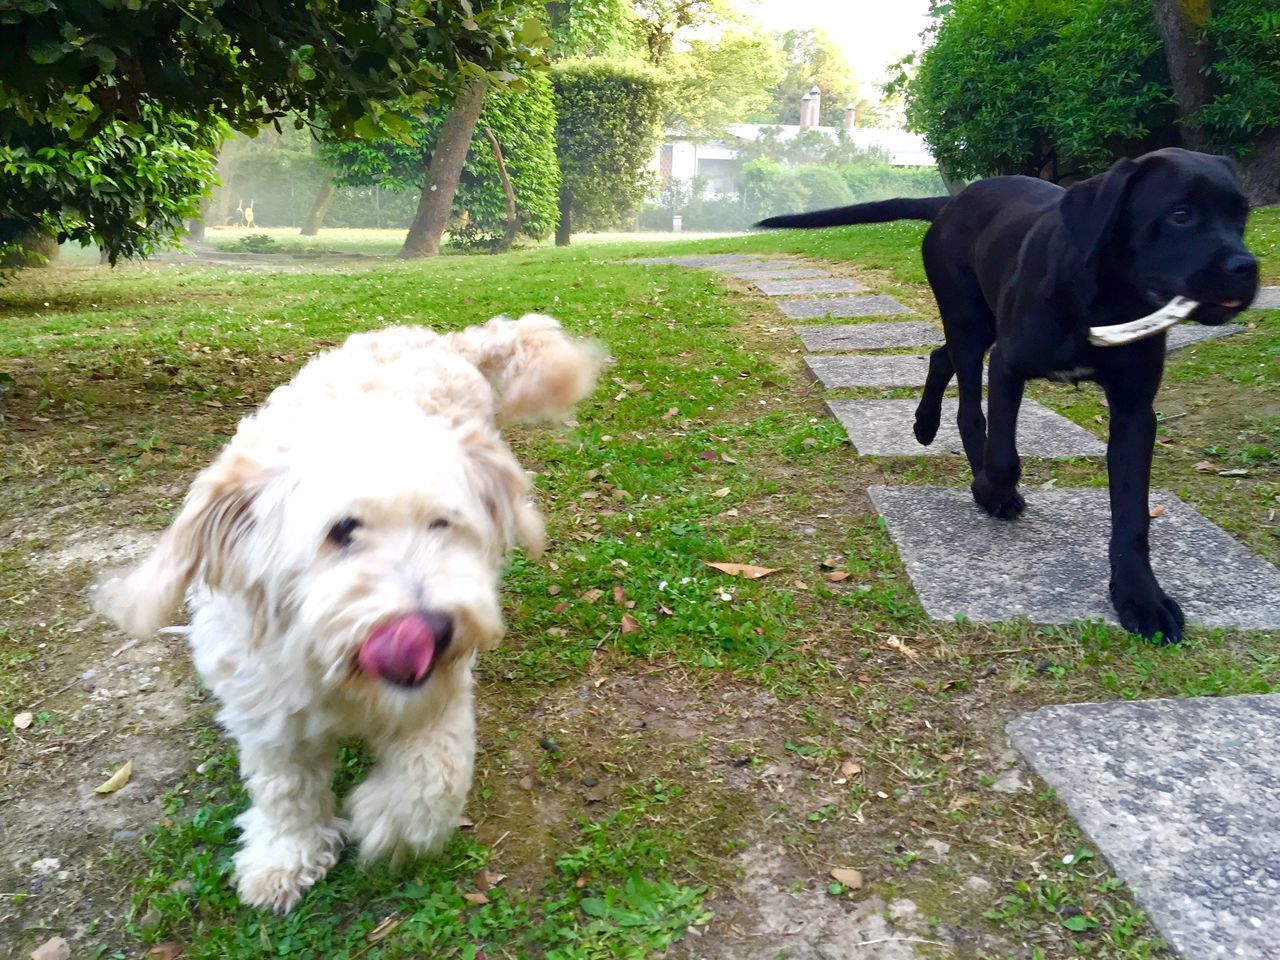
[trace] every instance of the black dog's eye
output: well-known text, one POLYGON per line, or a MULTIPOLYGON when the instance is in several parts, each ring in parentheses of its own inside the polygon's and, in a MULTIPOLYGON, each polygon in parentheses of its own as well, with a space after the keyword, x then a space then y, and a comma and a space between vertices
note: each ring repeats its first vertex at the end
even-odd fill
POLYGON ((1169 221, 1174 224, 1180 226, 1189 224, 1196 218, 1193 210, 1186 208, 1177 208, 1169 216, 1169 221))
POLYGON ((331 526, 326 536, 327 541, 336 547, 345 548, 351 544, 354 531, 361 526, 360 521, 353 517, 344 517, 331 526))
POLYGON ((444 518, 436 518, 429 525, 429 529, 436 530, 446 529, 450 526, 450 522, 444 518))

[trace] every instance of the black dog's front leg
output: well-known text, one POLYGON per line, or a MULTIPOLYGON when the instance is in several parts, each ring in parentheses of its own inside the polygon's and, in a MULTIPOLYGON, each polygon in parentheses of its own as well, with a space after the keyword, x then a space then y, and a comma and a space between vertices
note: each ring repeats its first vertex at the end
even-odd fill
POLYGON ((1150 639, 1160 638, 1166 644, 1180 641, 1185 618, 1178 604, 1161 589, 1151 569, 1149 553, 1149 488, 1156 424, 1153 402, 1159 382, 1159 367, 1153 383, 1143 383, 1144 376, 1113 377, 1103 384, 1110 409, 1110 428, 1107 455, 1112 523, 1110 546, 1110 596, 1124 628, 1150 639))
POLYGON ((990 354, 986 440, 981 469, 975 472, 971 490, 976 502, 989 514, 1001 519, 1014 519, 1025 510, 1025 501, 1017 489, 1021 471, 1016 444, 1016 425, 1026 380, 1010 368, 998 343, 990 354))

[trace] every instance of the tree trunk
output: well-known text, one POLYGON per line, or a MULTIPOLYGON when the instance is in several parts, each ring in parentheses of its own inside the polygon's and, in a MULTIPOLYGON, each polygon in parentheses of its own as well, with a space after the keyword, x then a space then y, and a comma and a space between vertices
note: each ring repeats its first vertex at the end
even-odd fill
POLYGON ((0 268, 47 267, 57 260, 60 250, 56 237, 40 225, 21 220, 0 220, 0 268))
POLYGON ((1241 162, 1241 181, 1251 204, 1257 206, 1280 203, 1280 130, 1271 130, 1258 137, 1253 150, 1241 162))
POLYGON ((484 130, 496 162, 499 178, 504 191, 506 203, 506 226, 503 238, 496 248, 495 252, 508 252, 512 247, 518 234, 520 225, 518 217, 514 191, 507 170, 499 142, 490 127, 486 124, 484 130))
POLYGON ((571 216, 572 196, 567 187, 562 186, 559 193, 559 218, 555 235, 555 246, 560 247, 569 245, 571 236, 571 216))
POLYGON ((322 183, 315 199, 310 213, 300 231, 301 236, 316 236, 322 224, 329 205, 335 193, 335 188, 331 172, 322 183))
POLYGON ((487 88, 487 80, 482 79, 471 82, 459 92, 440 129, 425 176, 418 210, 399 254, 404 259, 435 256, 439 254, 439 245, 447 223, 472 137, 482 111, 487 88))
POLYGON ((187 224, 187 235, 190 242, 196 244, 201 244, 205 242, 206 221, 212 205, 212 195, 201 200, 198 217, 189 220, 187 224))
POLYGON ((1191 149, 1204 149, 1205 137, 1194 123, 1194 114, 1214 98, 1207 70, 1211 62, 1211 51, 1200 41, 1203 28, 1211 13, 1211 0, 1152 0, 1154 18, 1163 43, 1183 145, 1191 149))

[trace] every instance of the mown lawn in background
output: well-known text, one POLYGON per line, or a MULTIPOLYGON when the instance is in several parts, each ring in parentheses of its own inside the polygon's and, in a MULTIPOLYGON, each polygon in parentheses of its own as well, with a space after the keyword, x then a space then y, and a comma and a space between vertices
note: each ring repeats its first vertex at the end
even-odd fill
MULTIPOLYGON (((441 857, 401 872, 344 862, 286 919, 240 909, 228 884, 235 814, 244 804, 231 747, 205 724, 194 729, 205 762, 164 799, 165 817, 139 852, 114 852, 129 919, 100 926, 103 956, 121 955, 139 943, 180 941, 190 957, 548 957, 558 959, 656 956, 736 884, 734 851, 758 842, 784 846, 805 861, 847 848, 879 897, 910 896, 925 914, 960 929, 988 930, 1053 957, 1163 957, 1150 929, 1098 860, 1060 861, 1083 843, 1051 796, 992 797, 982 748, 1013 714, 1046 702, 1269 691, 1280 681, 1275 636, 1193 628, 1182 647, 1159 650, 1100 623, 1068 628, 933 623, 924 616, 884 528, 859 497, 869 483, 967 483, 959 458, 856 458, 801 371, 789 327, 766 300, 707 271, 628 265, 626 256, 674 251, 792 253, 825 260, 928 312, 917 247, 922 224, 646 244, 628 241, 404 264, 392 261, 274 274, 178 266, 29 272, 0 294, 0 367, 11 375, 5 411, 0 529, 42 517, 41 539, 58 541, 61 505, 85 504, 74 524, 154 531, 170 519, 183 485, 265 395, 315 352, 354 331, 410 321, 448 328, 536 309, 605 342, 616 361, 567 431, 528 429, 511 435, 519 457, 534 471, 552 542, 544 563, 515 558, 505 584, 509 640, 481 665, 481 756, 465 829, 441 857), (663 676, 711 702, 745 691, 767 705, 756 741, 727 749, 702 739, 675 748, 641 732, 587 728, 571 710, 584 683, 622 682, 648 697, 663 676), (835 805, 790 798, 758 817, 724 772, 794 763, 828 782, 851 756, 861 768, 835 805), (945 830, 960 858, 999 884, 988 899, 962 893, 954 867, 930 866, 919 854, 929 830, 945 830), (750 562, 782 571, 754 582, 724 578, 708 561, 750 562), (549 797, 563 810, 553 824, 538 819, 534 800, 549 797), (586 775, 615 784, 606 798, 583 797, 586 775), (1062 923, 1068 901, 1094 924, 1083 931, 1062 923)), ((1280 350, 1280 311, 1248 313, 1249 333, 1175 356, 1167 376, 1156 478, 1273 562, 1279 561, 1276 359, 1280 350), (1250 471, 1242 478, 1194 469, 1203 460, 1250 471)), ((54 679, 38 667, 55 613, 76 620, 92 570, 57 577, 26 566, 21 542, 0 553, 0 726, 54 679)), ((1100 461, 1028 462, 1025 483, 1105 483, 1100 461)), ((1100 436, 1105 412, 1093 391, 1051 387, 1044 398, 1100 436)), ((1256 215, 1253 238, 1269 276, 1280 275, 1280 216, 1256 215)), ((99 627, 80 635, 56 634, 71 664, 120 638, 99 627)), ((355 744, 344 755, 340 789, 358 777, 367 759, 355 744)), ((32 730, 73 721, 54 710, 32 730)))

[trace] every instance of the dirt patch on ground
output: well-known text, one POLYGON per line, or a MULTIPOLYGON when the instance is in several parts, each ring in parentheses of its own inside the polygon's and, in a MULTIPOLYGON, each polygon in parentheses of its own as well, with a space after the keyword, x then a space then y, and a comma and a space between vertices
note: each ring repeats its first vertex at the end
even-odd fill
POLYGON ((20 944, 29 945, 36 930, 65 931, 73 941, 94 923, 117 918, 129 896, 111 862, 135 855, 141 834, 165 816, 159 799, 198 764, 192 720, 207 711, 191 675, 185 638, 173 634, 135 641, 105 626, 89 611, 84 586, 98 569, 132 560, 154 540, 154 534, 74 526, 74 515, 64 511, 9 533, 17 542, 39 544, 30 553, 31 567, 42 583, 68 590, 49 610, 58 615, 44 621, 50 641, 36 645, 35 684, 13 717, 27 715, 4 734, 0 765, 0 932, 0 956, 19 956, 20 944), (100 795, 94 790, 127 761, 133 765, 131 781, 115 793, 100 795), (64 536, 49 532, 62 525, 72 527, 64 536))

